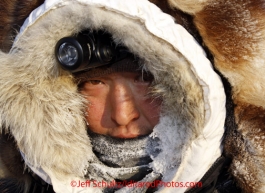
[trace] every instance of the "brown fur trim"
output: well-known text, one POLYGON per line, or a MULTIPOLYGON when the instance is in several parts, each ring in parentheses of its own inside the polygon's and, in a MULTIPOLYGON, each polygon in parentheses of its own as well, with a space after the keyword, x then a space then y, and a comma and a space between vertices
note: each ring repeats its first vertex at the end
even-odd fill
POLYGON ((9 0, 3 0, 5 1, 0 1, 0 50, 7 52, 11 47, 13 39, 14 39, 16 33, 19 29, 28 15, 30 14, 30 12, 44 2, 44 0, 30 0, 16 1, 12 0, 8 1, 9 0))
POLYGON ((265 170, 265 160, 264 153, 265 145, 264 141, 265 137, 265 109, 244 103, 241 103, 236 106, 235 110, 236 118, 236 124, 238 125, 238 129, 231 130, 228 134, 226 138, 225 149, 227 155, 233 158, 231 166, 231 172, 236 178, 241 188, 246 192, 262 192, 261 187, 265 182, 264 178, 265 170))
POLYGON ((204 10, 199 13, 195 15, 195 22, 197 26, 207 45, 213 53, 219 66, 218 67, 222 69, 224 68, 233 69, 239 69, 243 66, 237 65, 237 64, 246 60, 246 56, 251 56, 254 48, 245 46, 250 42, 254 42, 252 34, 256 33, 256 26, 254 26, 256 18, 251 18, 249 14, 254 12, 260 13, 265 13, 262 9, 262 5, 264 8, 264 1, 235 0, 235 1, 220 0, 215 3, 206 6, 204 10), (231 65, 233 62, 235 65, 231 65))
POLYGON ((29 174, 24 169, 24 163, 20 154, 17 148, 16 147, 14 140, 11 136, 3 134, 1 134, 0 137, 0 158, 1 166, 0 171, 1 169, 0 182, 0 192, 4 192, 9 190, 11 187, 11 190, 15 189, 18 190, 13 192, 18 192, 19 189, 22 193, 25 189, 26 192, 30 187, 31 182, 31 178, 29 174), (5 179, 9 179, 10 180, 5 180, 5 179))
POLYGON ((264 20, 265 16, 265 0, 235 0, 233 1, 219 0, 208 5, 200 12, 195 15, 195 23, 206 45, 214 56, 215 61, 215 65, 220 72, 226 77, 227 77, 233 88, 233 92, 234 98, 238 101, 249 103, 257 106, 261 106, 265 107, 265 102, 263 94, 264 89, 264 73, 263 69, 265 36, 265 24, 264 20))
POLYGON ((24 193, 24 188, 23 184, 19 184, 17 180, 15 179, 9 178, 5 178, 7 179, 0 179, 0 192, 3 193, 24 193))

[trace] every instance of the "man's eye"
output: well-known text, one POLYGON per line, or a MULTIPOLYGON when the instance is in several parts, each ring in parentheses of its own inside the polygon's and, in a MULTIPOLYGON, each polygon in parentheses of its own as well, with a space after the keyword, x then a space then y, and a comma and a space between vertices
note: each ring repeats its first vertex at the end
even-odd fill
POLYGON ((103 82, 99 80, 88 80, 87 82, 93 85, 103 84, 103 82))

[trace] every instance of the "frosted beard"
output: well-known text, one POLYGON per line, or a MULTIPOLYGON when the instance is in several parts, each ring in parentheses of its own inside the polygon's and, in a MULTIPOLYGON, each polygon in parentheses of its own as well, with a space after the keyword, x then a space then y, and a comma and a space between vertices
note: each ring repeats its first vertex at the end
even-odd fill
POLYGON ((91 163, 88 169, 89 178, 93 180, 105 181, 111 185, 103 190, 107 193, 112 192, 134 192, 134 190, 145 192, 151 189, 155 189, 160 188, 155 186, 146 186, 140 187, 136 184, 145 183, 152 183, 157 180, 167 180, 172 179, 173 175, 176 171, 180 163, 181 151, 179 148, 183 148, 183 144, 185 140, 176 140, 176 136, 180 136, 176 128, 172 127, 176 123, 168 118, 163 117, 160 123, 155 127, 153 132, 149 135, 131 139, 122 139, 96 134, 90 131, 88 131, 91 141, 94 153, 98 159, 98 163, 91 163), (113 187, 113 181, 116 183, 121 182, 121 186, 113 187), (129 184, 135 182, 135 186, 129 184), (179 153, 175 152, 179 149, 179 153), (172 162, 167 162, 171 160, 172 162))

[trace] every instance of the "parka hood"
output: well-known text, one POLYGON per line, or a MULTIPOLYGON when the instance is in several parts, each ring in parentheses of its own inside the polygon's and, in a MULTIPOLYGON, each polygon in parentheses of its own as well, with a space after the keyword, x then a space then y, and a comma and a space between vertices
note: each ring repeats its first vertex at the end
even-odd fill
MULTIPOLYGON (((14 136, 18 147, 24 156, 25 161, 32 170, 43 170, 49 177, 56 192, 67 192, 78 191, 71 185, 71 181, 78 179, 85 180, 84 175, 89 176, 86 170, 95 160, 85 122, 84 113, 86 102, 82 95, 78 93, 77 86, 72 75, 60 68, 55 58, 54 48, 58 40, 63 37, 70 36, 86 29, 97 30, 102 29, 112 34, 114 41, 118 44, 123 44, 143 61, 143 68, 151 72, 154 76, 155 84, 153 88, 155 95, 161 97, 163 101, 159 122, 149 137, 160 138, 162 151, 154 158, 150 166, 154 171, 163 175, 162 181, 189 182, 198 182, 210 167, 221 154, 222 150, 221 142, 224 131, 225 109, 225 96, 221 80, 214 71, 202 48, 184 28, 175 22, 172 17, 164 13, 157 7, 148 1, 118 0, 47 0, 45 3, 32 12, 25 22, 17 36, 9 53, 0 52, 1 75, 0 80, 0 125, 14 136)), ((163 187, 157 191, 168 192, 183 192, 188 188, 175 189, 163 187)), ((96 192, 95 188, 82 188, 84 192, 96 192)), ((99 188, 99 192, 103 191, 99 188)))

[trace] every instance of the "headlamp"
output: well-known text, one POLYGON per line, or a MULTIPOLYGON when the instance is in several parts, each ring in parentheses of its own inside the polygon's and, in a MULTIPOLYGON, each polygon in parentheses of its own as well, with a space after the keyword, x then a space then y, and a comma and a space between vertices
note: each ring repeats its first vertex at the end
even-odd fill
POLYGON ((59 63, 63 69, 70 71, 73 73, 84 71, 104 65, 108 65, 116 62, 128 56, 128 51, 125 47, 116 45, 113 41, 111 35, 104 31, 98 31, 94 32, 84 31, 79 34, 75 37, 64 37, 58 41, 55 47, 55 52, 56 58, 59 63))

